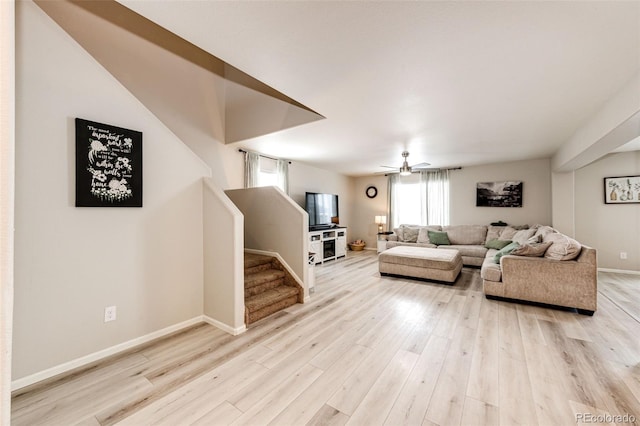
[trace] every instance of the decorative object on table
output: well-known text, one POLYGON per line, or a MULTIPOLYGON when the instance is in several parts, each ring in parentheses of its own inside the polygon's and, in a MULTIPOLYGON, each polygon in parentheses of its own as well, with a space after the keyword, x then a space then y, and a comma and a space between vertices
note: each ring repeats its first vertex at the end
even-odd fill
POLYGON ((370 186, 368 187, 367 187, 365 192, 367 197, 372 199, 376 197, 378 192, 376 187, 374 186, 370 186))
POLYGON ((142 207, 142 132, 76 118, 75 122, 76 132, 76 207, 142 207))
POLYGON ((382 233, 383 231, 384 226, 386 223, 386 216, 382 215, 383 216, 375 216, 375 222, 378 226, 378 233, 382 233))
POLYGON ((359 239, 349 243, 349 248, 353 251, 359 251, 363 250, 366 245, 366 243, 362 240, 359 239))
POLYGON ((523 203, 523 181, 506 181, 504 182, 483 182, 477 183, 476 200, 476 206, 481 207, 522 207, 523 203))
POLYGON ((496 226, 505 226, 509 225, 507 223, 500 220, 496 222, 493 222, 489 225, 496 226))
POLYGON ((617 204, 640 203, 640 176, 623 176, 619 177, 604 177, 604 196, 605 204, 617 204))

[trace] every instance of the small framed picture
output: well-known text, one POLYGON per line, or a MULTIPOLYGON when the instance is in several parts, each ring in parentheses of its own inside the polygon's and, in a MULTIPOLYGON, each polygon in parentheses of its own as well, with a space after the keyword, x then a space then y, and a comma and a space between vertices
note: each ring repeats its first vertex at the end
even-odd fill
POLYGON ((76 207, 142 207, 142 132, 76 118, 75 122, 76 132, 76 207))
POLYGON ((619 204, 640 203, 640 176, 624 176, 620 177, 604 177, 604 196, 605 204, 619 204))

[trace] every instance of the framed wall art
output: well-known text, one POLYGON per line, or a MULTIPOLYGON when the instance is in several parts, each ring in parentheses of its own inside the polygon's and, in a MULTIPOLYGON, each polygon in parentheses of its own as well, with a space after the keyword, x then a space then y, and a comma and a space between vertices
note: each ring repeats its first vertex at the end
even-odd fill
POLYGON ((76 207, 142 207, 142 132, 76 118, 75 122, 76 132, 76 207))
POLYGON ((604 177, 604 196, 605 204, 619 204, 640 203, 640 176, 624 176, 620 177, 604 177))
POLYGON ((523 182, 519 181, 506 181, 502 182, 485 182, 477 183, 476 196, 476 206, 481 207, 522 207, 523 203, 523 182))

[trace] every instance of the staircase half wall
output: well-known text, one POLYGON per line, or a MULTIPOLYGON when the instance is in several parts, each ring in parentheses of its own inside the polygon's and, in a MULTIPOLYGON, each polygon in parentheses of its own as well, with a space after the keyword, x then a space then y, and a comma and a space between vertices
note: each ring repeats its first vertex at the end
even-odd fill
POLYGON ((277 187, 265 187, 230 190, 224 191, 227 195, 244 215, 244 248, 278 253, 296 276, 299 282, 304 284, 304 299, 308 299, 308 215, 301 207, 277 187))
POLYGON ((204 315, 208 322, 234 335, 240 334, 246 330, 244 319, 244 246, 243 238, 244 230, 244 218, 242 213, 217 185, 209 178, 204 178, 203 183, 203 213, 204 277, 204 315))

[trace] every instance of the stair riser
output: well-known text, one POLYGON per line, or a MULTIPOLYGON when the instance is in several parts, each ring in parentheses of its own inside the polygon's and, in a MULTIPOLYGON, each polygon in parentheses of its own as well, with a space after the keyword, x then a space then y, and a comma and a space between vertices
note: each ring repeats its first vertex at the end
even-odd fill
POLYGON ((254 266, 247 268, 244 269, 244 272, 245 276, 253 274, 264 271, 270 269, 278 269, 276 268, 275 268, 271 261, 270 262, 254 266))
POLYGON ((253 312, 249 312, 247 316, 247 323, 250 324, 268 316, 276 312, 296 304, 297 302, 297 296, 291 296, 276 303, 265 307, 253 312))
POLYGON ((245 298, 259 294, 284 284, 284 279, 280 278, 275 280, 269 281, 256 286, 245 288, 245 298))

